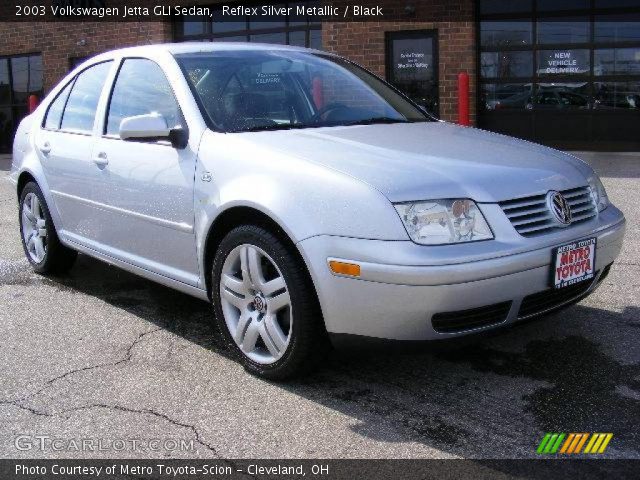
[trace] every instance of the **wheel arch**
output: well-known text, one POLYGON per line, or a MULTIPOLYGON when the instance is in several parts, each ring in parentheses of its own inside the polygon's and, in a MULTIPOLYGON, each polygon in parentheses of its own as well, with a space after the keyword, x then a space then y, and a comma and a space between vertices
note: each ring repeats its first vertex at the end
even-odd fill
POLYGON ((23 190, 27 183, 31 181, 35 183, 41 188, 37 180, 34 175, 30 172, 25 170, 26 171, 21 172, 18 177, 16 189, 19 202, 23 190))
POLYGON ((259 226, 271 232, 288 245, 297 256, 298 261, 303 265, 316 299, 319 303, 319 298, 308 266, 296 243, 282 226, 268 214, 254 207, 241 205, 228 208, 219 214, 208 228, 204 245, 203 265, 206 291, 210 299, 212 298, 211 291, 212 285, 211 268, 215 254, 223 238, 235 227, 246 224, 259 226))
MULTIPOLYGON (((44 175, 39 164, 30 164, 22 169, 18 175, 16 185, 17 200, 19 204, 22 192, 24 188, 29 182, 33 182, 37 185, 45 199, 47 207, 51 216, 55 230, 59 232, 63 224, 52 194, 49 189, 46 177, 44 175)), ((60 242, 66 245, 66 241, 61 237, 60 242)))

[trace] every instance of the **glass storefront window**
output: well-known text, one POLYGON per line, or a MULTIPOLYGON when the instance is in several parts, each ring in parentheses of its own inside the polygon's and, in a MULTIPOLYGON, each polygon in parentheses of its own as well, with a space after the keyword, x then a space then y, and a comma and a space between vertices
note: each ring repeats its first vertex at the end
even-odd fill
POLYGON ((528 21, 483 21, 481 24, 481 47, 511 47, 529 45, 532 41, 532 22, 528 21))
POLYGON ((598 43, 640 41, 640 14, 609 14, 605 15, 599 15, 595 17, 594 28, 594 41, 598 43))
POLYGON ((538 11, 550 11, 571 10, 588 9, 590 6, 590 0, 537 0, 537 7, 538 11))
POLYGON ((640 7, 640 0, 595 0, 595 7, 598 8, 621 7, 640 7))
POLYGON ((634 48, 600 49, 595 50, 594 55, 594 75, 598 76, 609 75, 640 75, 640 47, 634 48))
POLYGON ((9 81, 9 65, 7 59, 0 59, 0 105, 6 104, 10 104, 10 89, 11 89, 9 81))
POLYGON ((588 17, 578 17, 564 18, 543 19, 537 22, 537 42, 541 44, 561 44, 584 43, 589 41, 590 29, 590 25, 588 17))
POLYGON ((538 75, 588 75, 590 71, 590 57, 588 49, 556 49, 552 50, 542 50, 538 51, 538 75))
MULTIPOLYGON (((263 29, 282 28, 286 27, 286 19, 283 17, 279 17, 275 16, 273 17, 265 17, 259 20, 251 19, 249 26, 250 29, 254 30, 263 29)), ((273 3, 273 7, 279 9, 286 8, 286 4, 274 4, 273 3)), ((270 7, 272 4, 268 3, 270 7)))
POLYGON ((594 84, 594 108, 599 109, 627 109, 640 110, 640 80, 633 82, 598 82, 594 84))
POLYGON ((321 30, 319 29, 309 30, 309 48, 320 50, 322 49, 322 43, 321 30))
POLYGON ((0 106, 0 152, 6 152, 10 151, 12 144, 13 131, 12 112, 12 108, 10 107, 0 106))
POLYGON ((41 99, 43 95, 43 71, 42 58, 40 54, 21 55, 6 57, 0 57, 0 153, 10 151, 14 132, 19 122, 26 114, 28 97, 33 94, 41 99))
POLYGON ((26 102, 29 95, 34 94, 41 98, 43 91, 42 79, 43 75, 42 66, 42 57, 38 55, 15 57, 11 59, 11 69, 13 89, 13 103, 19 103, 26 102))
POLYGON ((220 42, 247 42, 247 36, 245 35, 242 35, 238 36, 228 36, 216 38, 215 41, 220 42))
POLYGON ((481 0, 480 5, 480 10, 481 14, 492 14, 515 13, 519 13, 530 12, 532 9, 532 0, 512 0, 508 1, 502 0, 481 0))
POLYGON ((534 97, 534 108, 539 109, 590 109, 589 83, 585 82, 581 83, 540 83, 534 97))
POLYGON ((533 107, 532 92, 532 84, 517 84, 513 83, 507 84, 499 84, 491 83, 482 85, 481 94, 481 106, 486 110, 529 110, 533 107))
POLYGON ((500 78, 523 77, 530 77, 533 73, 533 53, 529 51, 513 51, 511 52, 483 52, 481 55, 481 74, 483 78, 500 78))
POLYGON ((293 31, 289 33, 289 45, 298 46, 302 46, 303 48, 306 44, 306 32, 304 31, 293 31))
POLYGON ((183 31, 184 35, 200 35, 205 33, 205 22, 203 18, 194 16, 185 17, 183 24, 183 31))
POLYGON ((292 8, 292 15, 288 16, 260 17, 223 15, 221 6, 212 6, 213 10, 212 19, 205 19, 195 16, 184 16, 179 19, 175 28, 177 41, 255 42, 281 44, 287 44, 318 49, 322 48, 321 34, 322 30, 319 17, 306 15, 309 8, 320 5, 317 0, 297 0, 292 2, 282 2, 271 5, 280 8, 292 8), (298 15, 297 10, 298 6, 305 9, 304 14, 298 15))
POLYGON ((247 22, 242 20, 241 21, 241 17, 234 17, 233 16, 234 20, 229 20, 229 18, 222 15, 222 11, 220 10, 213 11, 212 30, 213 33, 224 33, 231 32, 242 31, 247 29, 247 22))
POLYGON ((481 46, 478 55, 478 122, 480 127, 564 148, 600 148, 606 144, 608 148, 621 148, 637 150, 640 146, 640 0, 533 0, 532 11, 511 10, 511 5, 501 12, 480 7, 478 24, 481 46))
POLYGON ((250 42, 262 43, 281 44, 287 44, 286 33, 284 32, 277 32, 275 33, 256 34, 250 36, 250 42))
POLYGON ((292 13, 289 17, 289 26, 303 26, 307 24, 307 22, 304 16, 297 16, 297 7, 300 6, 304 7, 306 3, 302 2, 289 2, 288 5, 289 7, 293 8, 292 13))

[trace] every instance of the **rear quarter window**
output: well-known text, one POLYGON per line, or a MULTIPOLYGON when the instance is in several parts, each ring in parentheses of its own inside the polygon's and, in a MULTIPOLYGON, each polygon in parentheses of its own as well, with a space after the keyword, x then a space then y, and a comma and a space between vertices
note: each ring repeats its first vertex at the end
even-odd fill
POLYGON ((74 82, 72 80, 57 96, 50 105, 44 119, 43 126, 46 129, 55 130, 59 129, 65 105, 74 82))

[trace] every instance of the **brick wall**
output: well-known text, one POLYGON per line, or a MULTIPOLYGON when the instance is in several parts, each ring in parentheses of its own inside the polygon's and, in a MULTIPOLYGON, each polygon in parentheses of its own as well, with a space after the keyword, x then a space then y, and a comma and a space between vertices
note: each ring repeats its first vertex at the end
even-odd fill
MULTIPOLYGON (((474 2, 470 0, 422 0, 414 3, 416 7, 415 18, 430 19, 431 21, 385 22, 357 22, 327 23, 323 24, 323 49, 346 57, 384 78, 385 74, 385 32, 405 30, 437 29, 439 50, 439 78, 440 118, 449 121, 456 121, 458 116, 457 111, 458 94, 457 81, 458 74, 464 70, 470 75, 470 106, 472 123, 475 124, 476 112, 476 75, 476 44, 474 16, 474 2)), ((402 7, 408 2, 400 2, 402 7)))
MULTIPOLYGON (((437 29, 439 49, 439 75, 440 117, 446 120, 457 121, 457 76, 460 71, 467 71, 470 76, 471 109, 472 121, 475 121, 475 43, 474 0, 422 0, 411 2, 404 0, 385 0, 385 5, 395 1, 401 12, 408 3, 415 5, 416 11, 413 18, 422 20, 395 22, 351 22, 323 24, 323 49, 348 57, 384 78, 385 72, 385 32, 390 31, 424 29, 437 29)), ((0 23, 0 55, 41 52, 43 56, 44 86, 46 92, 69 70, 69 58, 89 56, 118 47, 172 41, 171 23, 153 22, 128 22, 114 23, 81 22, 57 23, 0 23)), ((187 3, 214 3, 209 0, 195 0, 187 3)), ((110 4, 124 4, 126 0, 112 0, 110 4)), ((170 0, 166 4, 181 3, 170 0)))
POLYGON ((171 24, 158 22, 123 22, 119 23, 93 22, 45 22, 15 23, 0 23, 0 56, 27 53, 42 53, 44 70, 43 77, 45 92, 51 89, 69 70, 69 59, 73 57, 82 57, 94 55, 111 49, 129 46, 169 41, 171 37, 171 24))

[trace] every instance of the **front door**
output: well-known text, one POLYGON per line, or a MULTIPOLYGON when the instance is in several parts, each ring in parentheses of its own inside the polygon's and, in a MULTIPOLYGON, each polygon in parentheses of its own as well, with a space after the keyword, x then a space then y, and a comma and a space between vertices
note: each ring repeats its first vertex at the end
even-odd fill
POLYGON ((140 58, 127 58, 121 65, 109 100, 105 124, 93 150, 93 160, 99 168, 99 180, 93 191, 93 202, 100 207, 96 213, 95 224, 102 228, 99 236, 101 245, 94 246, 107 254, 154 272, 179 280, 184 283, 196 286, 199 278, 194 227, 194 211, 193 196, 196 153, 188 146, 183 149, 174 148, 168 141, 150 139, 122 140, 119 135, 120 122, 125 118, 154 112, 161 114, 171 128, 180 125, 186 126, 169 82, 160 66, 151 60, 140 58))
POLYGON ((419 105, 425 108, 435 116, 439 116, 438 73, 438 63, 437 30, 411 30, 407 31, 388 32, 386 38, 386 69, 388 81, 419 105))

